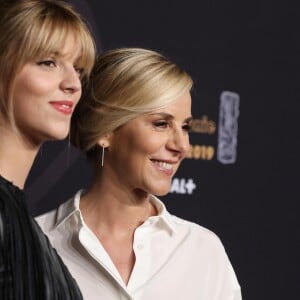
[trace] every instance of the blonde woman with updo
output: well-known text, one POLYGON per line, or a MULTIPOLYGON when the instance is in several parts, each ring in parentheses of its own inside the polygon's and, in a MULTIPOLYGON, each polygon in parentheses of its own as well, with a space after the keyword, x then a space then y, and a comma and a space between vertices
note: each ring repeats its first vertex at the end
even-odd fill
POLYGON ((190 76, 164 56, 154 51, 135 48, 124 48, 107 51, 98 58, 82 101, 75 110, 71 123, 71 139, 74 145, 86 153, 95 170, 95 176, 88 189, 79 191, 73 198, 63 204, 56 210, 39 217, 38 221, 69 268, 81 288, 84 298, 90 300, 99 299, 100 295, 106 300, 132 299, 139 300, 241 300, 240 287, 228 258, 220 241, 214 233, 198 225, 170 214, 158 197, 168 193, 172 179, 189 149, 189 132, 192 120, 191 109, 191 90, 193 83, 190 76))
POLYGON ((7 1, 2 0, 0 4, 0 177, 0 300, 80 300, 82 296, 77 284, 56 252, 50 245, 49 241, 33 218, 29 215, 23 191, 24 183, 37 153, 43 141, 64 139, 69 133, 71 115, 81 96, 81 81, 88 76, 93 66, 95 55, 94 41, 87 26, 73 9, 64 2, 52 0, 39 1, 35 0, 7 1))

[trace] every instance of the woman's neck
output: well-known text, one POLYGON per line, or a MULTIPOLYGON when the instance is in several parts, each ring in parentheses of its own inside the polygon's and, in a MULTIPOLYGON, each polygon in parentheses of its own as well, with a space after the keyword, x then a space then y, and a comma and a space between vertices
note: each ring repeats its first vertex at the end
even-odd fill
POLYGON ((6 179, 10 181, 21 189, 25 188, 24 187, 25 181, 27 177, 36 155, 38 151, 38 147, 36 146, 28 145, 19 137, 13 132, 0 128, 1 143, 0 146, 0 174, 6 179))
POLYGON ((82 198, 80 205, 84 220, 91 229, 101 228, 105 230, 113 232, 116 231, 133 231, 151 216, 156 215, 157 211, 153 205, 149 200, 149 194, 140 192, 126 192, 123 190, 116 187, 109 187, 107 183, 102 187, 99 183, 93 185, 82 198))

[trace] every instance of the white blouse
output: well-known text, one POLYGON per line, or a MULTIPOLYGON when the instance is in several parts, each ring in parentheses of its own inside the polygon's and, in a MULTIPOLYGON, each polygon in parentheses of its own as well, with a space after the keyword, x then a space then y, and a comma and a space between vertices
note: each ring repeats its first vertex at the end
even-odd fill
POLYGON ((62 258, 80 287, 84 299, 89 300, 181 300, 242 300, 240 287, 224 248, 219 239, 214 233, 194 223, 179 218, 168 213, 163 203, 157 198, 152 195, 151 200, 159 212, 157 216, 151 217, 135 230, 133 247, 136 260, 128 284, 125 284, 109 256, 97 238, 84 222, 79 207, 81 190, 75 196, 55 210, 45 214, 36 219, 62 258))

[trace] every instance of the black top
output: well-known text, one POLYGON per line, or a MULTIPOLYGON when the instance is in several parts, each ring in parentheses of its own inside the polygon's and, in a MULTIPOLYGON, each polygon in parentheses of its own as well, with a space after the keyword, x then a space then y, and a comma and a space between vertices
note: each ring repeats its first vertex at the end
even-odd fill
POLYGON ((55 250, 51 247, 50 243, 36 222, 29 214, 27 208, 23 191, 11 183, 0 176, 0 300, 56 300, 61 299, 66 300, 83 299, 80 291, 75 281, 70 274, 55 250))

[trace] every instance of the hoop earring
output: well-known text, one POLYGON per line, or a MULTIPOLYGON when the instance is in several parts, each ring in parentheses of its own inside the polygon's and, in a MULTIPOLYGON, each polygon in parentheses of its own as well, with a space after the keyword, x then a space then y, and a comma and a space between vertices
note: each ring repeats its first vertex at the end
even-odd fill
POLYGON ((105 147, 104 149, 104 144, 102 144, 102 149, 101 162, 101 167, 105 166, 104 165, 104 155, 105 149, 104 151, 105 147))

